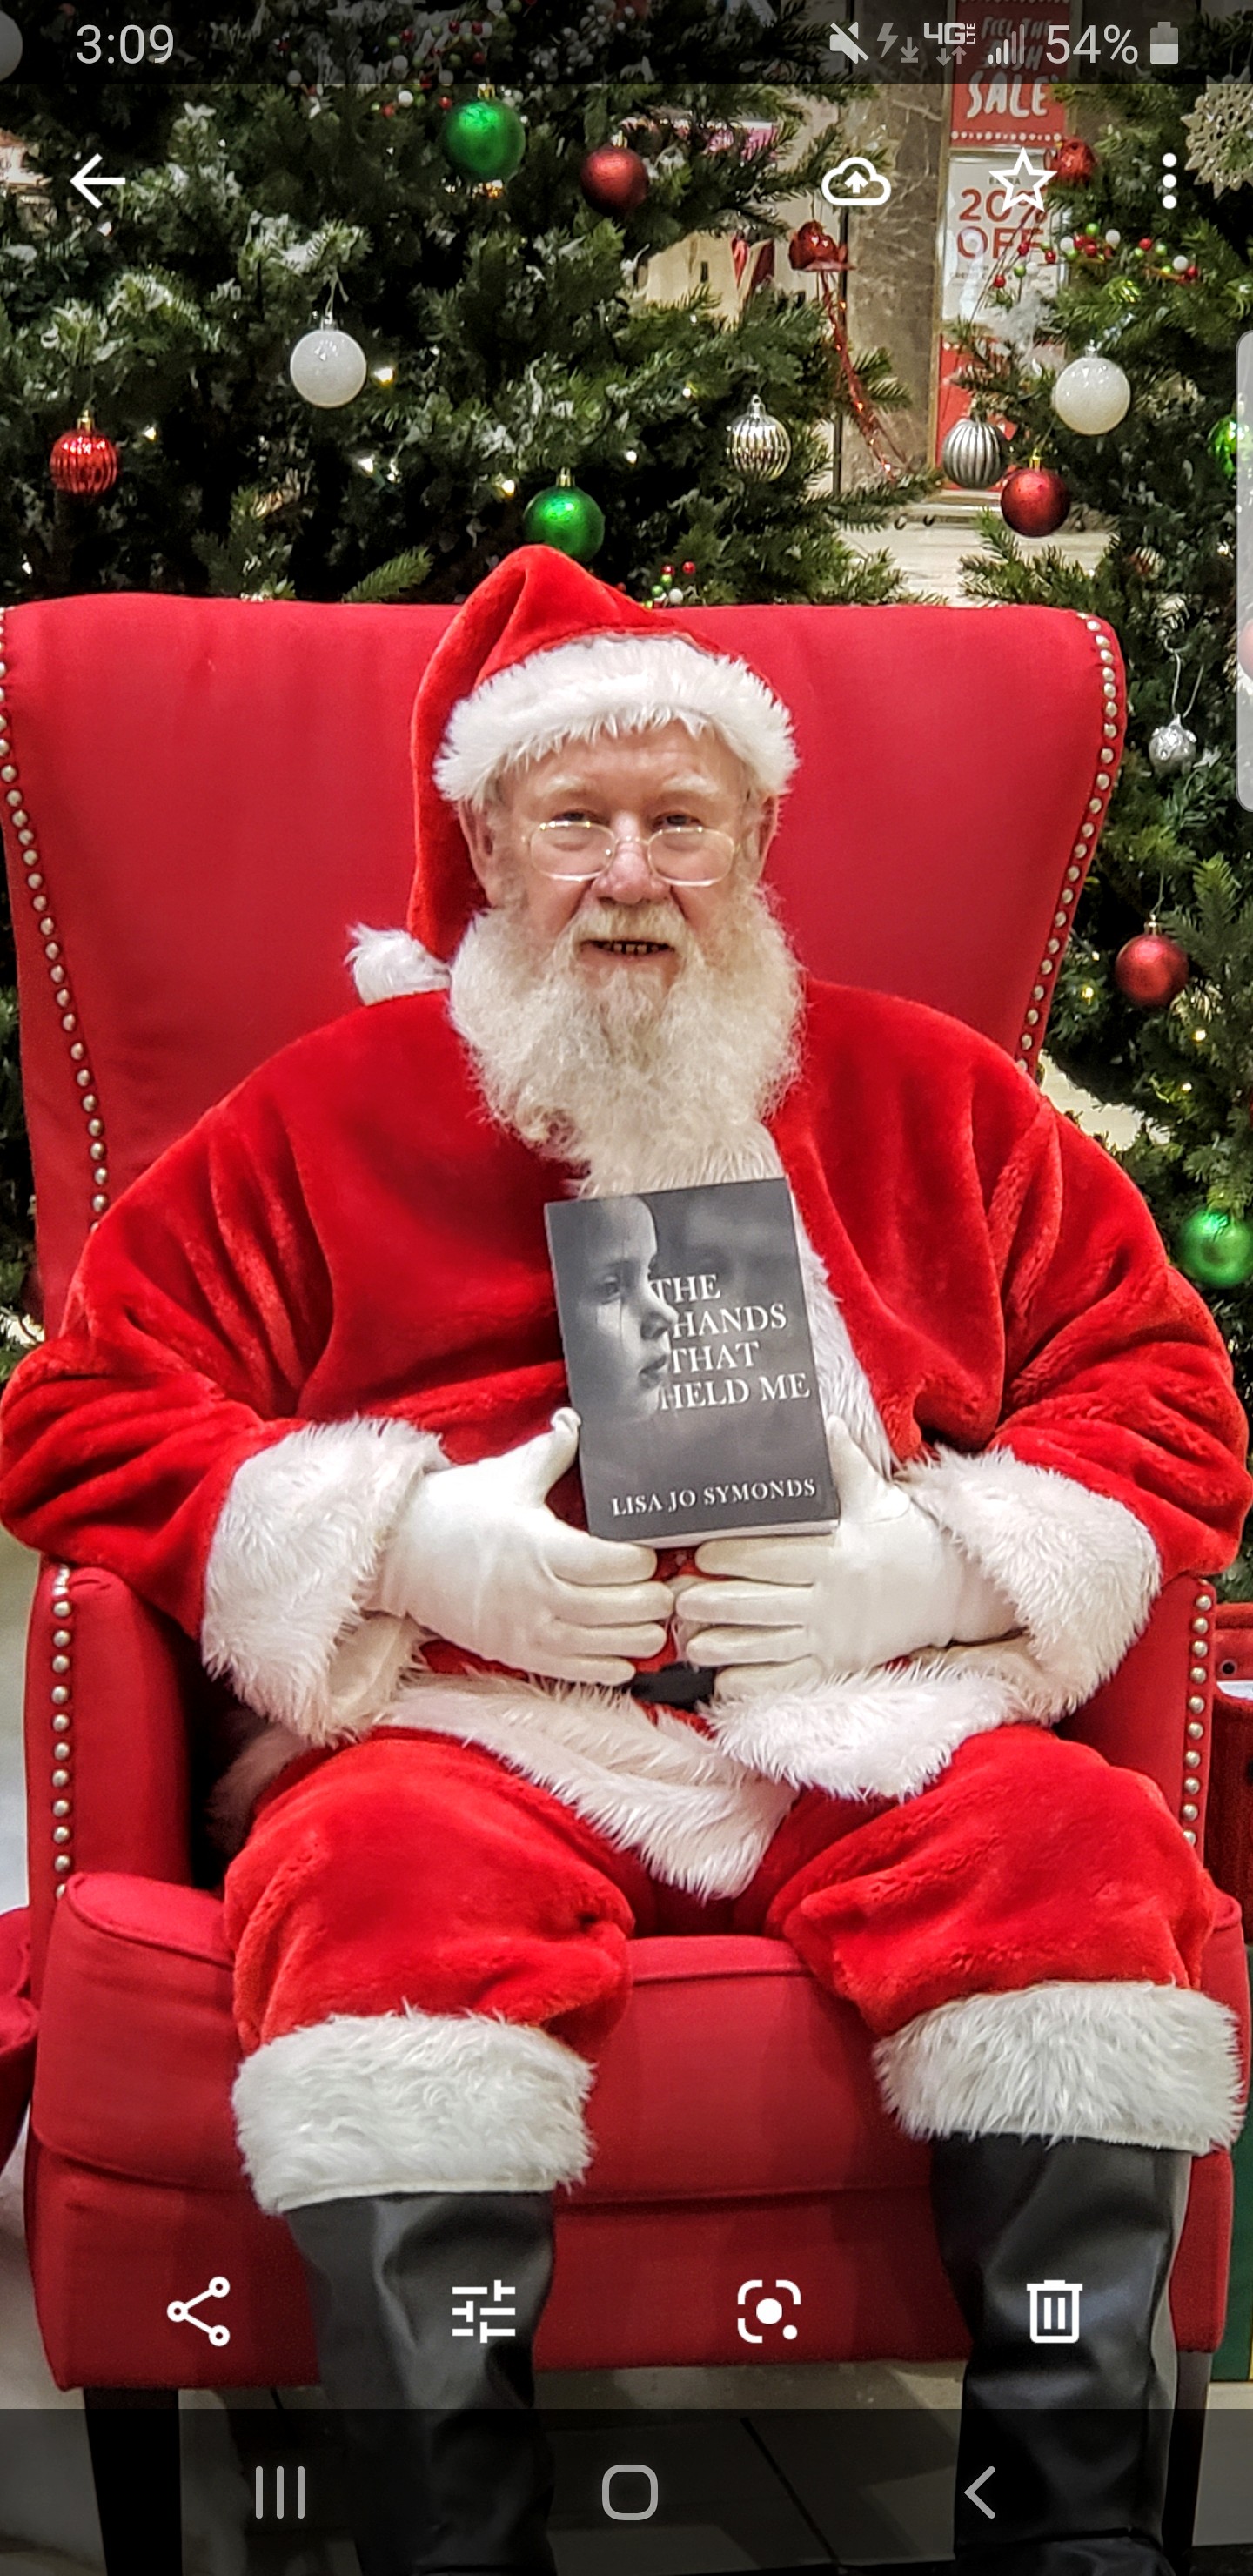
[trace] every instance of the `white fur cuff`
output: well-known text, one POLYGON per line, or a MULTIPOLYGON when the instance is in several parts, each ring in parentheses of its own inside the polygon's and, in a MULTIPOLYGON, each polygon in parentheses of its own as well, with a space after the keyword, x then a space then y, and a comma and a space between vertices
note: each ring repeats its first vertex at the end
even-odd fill
POLYGON ((270 2213, 340 2198, 398 2192, 543 2192, 580 2179, 591 2153, 582 2113, 594 2071, 581 2057, 542 2030, 476 2016, 434 2016, 410 2011, 373 2017, 344 2015, 271 2041, 242 2063, 234 2088, 235 2123, 242 2157, 260 2207, 270 2213))
POLYGON ((692 732, 709 725, 743 761, 756 785, 767 794, 779 794, 787 786, 796 762, 790 714, 759 675, 737 656, 700 648, 681 634, 604 631, 532 654, 500 670, 455 706, 434 767, 435 784, 447 800, 478 799, 502 768, 538 758, 563 743, 684 721, 692 732))
POLYGON ((977 1994, 922 2014, 875 2049, 876 2069, 885 2100, 908 2134, 917 2137, 1011 2135, 1093 2139, 1201 2154, 1232 2143, 1242 2123, 1242 2086, 1235 2021, 1228 2009, 1200 1992, 1142 1982, 1066 1982, 999 1994, 977 1994))
POLYGON ((1025 1660, 1011 1643, 955 1648, 899 1665, 835 1676, 807 1687, 718 1699, 707 1713, 717 1743, 740 1763, 796 1790, 812 1786, 842 1798, 915 1796, 943 1772, 962 1742, 1033 1712, 1024 1706, 1025 1660))
POLYGON ((409 1654, 399 1622, 372 1623, 360 1643, 356 1640, 382 1549, 418 1476, 442 1462, 438 1441, 401 1421, 358 1418, 345 1423, 305 1426, 245 1462, 233 1479, 216 1527, 206 1568, 201 1648, 209 1672, 227 1677, 248 1707, 293 1729, 310 1744, 328 1743, 383 1707, 409 1654), (361 1684, 372 1675, 376 1705, 364 1708, 361 1684))
POLYGON ((1012 1602, 1025 1633, 1022 1645, 1024 1711, 1035 1716, 1061 1716, 1081 1706, 1117 1668, 1142 1630, 1161 1583, 1161 1567, 1155 1544, 1145 1525, 1125 1506, 1056 1471, 1024 1463, 1003 1447, 972 1455, 942 1450, 936 1460, 906 1471, 913 1497, 1012 1602))

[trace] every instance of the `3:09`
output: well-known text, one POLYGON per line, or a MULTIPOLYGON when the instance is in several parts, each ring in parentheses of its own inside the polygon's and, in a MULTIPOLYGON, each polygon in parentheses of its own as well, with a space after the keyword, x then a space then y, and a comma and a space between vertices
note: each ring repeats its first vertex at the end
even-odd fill
POLYGON ((136 66, 147 58, 161 65, 171 60, 174 44, 174 33, 168 25, 160 24, 146 28, 134 23, 124 25, 115 33, 87 23, 77 30, 77 60, 85 64, 113 63, 116 58, 128 66, 136 66))

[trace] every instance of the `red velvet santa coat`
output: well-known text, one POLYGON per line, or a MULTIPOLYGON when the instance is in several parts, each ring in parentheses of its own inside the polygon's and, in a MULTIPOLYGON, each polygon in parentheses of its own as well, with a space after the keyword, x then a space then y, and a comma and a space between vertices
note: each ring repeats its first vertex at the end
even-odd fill
MULTIPOLYGON (((1140 1197, 1101 1148, 1070 1126, 1001 1051, 954 1020, 902 1000, 811 983, 807 990, 802 1067, 772 1126, 811 1252, 807 1285, 824 1399, 885 1467, 894 1459, 921 1499, 1017 1605, 1021 1634, 714 1710, 706 1736, 666 1719, 658 1730, 630 1698, 466 1671, 470 1659, 431 1649, 443 1672, 395 1696, 419 1642, 406 1625, 365 1615, 381 1550, 417 1474, 507 1448, 541 1429, 566 1396, 542 1214, 572 1177, 490 1121, 442 994, 410 995, 358 1011, 287 1048, 205 1118, 109 1214, 87 1246, 60 1335, 21 1365, 4 1400, 0 1513, 22 1540, 55 1556, 109 1567, 186 1628, 250 1705, 312 1743, 392 1709, 496 1751, 701 1893, 743 1885, 798 1784, 903 1797, 938 1775, 961 1740, 1016 1716, 1046 1720, 1080 1704, 1124 1656, 1164 1578, 1231 1559, 1251 1492, 1228 1359, 1203 1303, 1168 1262, 1140 1197)), ((574 1479, 551 1499, 573 1517, 574 1479)))

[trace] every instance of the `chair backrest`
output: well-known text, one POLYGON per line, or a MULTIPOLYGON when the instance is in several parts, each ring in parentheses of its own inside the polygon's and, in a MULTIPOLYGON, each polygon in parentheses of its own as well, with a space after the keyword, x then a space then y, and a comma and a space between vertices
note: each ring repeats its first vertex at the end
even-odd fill
MULTIPOLYGON (((267 1053, 352 1005, 344 958, 350 924, 403 921, 413 850, 407 719, 418 678, 451 610, 223 601, 139 594, 75 598, 9 609, 0 646, 0 774, 18 953, 25 1093, 35 1166, 40 1266, 47 1321, 54 1324, 92 1216, 267 1053)), ((1112 782, 1121 734, 1121 670, 1110 634, 1098 621, 1050 609, 760 607, 693 611, 683 624, 755 662, 794 709, 802 763, 771 866, 782 910, 805 961, 819 975, 923 999, 969 1022, 1033 1066, 1060 950, 1112 782)))

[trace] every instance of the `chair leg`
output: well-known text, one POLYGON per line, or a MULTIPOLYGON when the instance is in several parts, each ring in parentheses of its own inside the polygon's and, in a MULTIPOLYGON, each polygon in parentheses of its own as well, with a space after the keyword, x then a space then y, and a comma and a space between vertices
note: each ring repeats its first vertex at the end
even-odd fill
POLYGON ((1199 2488, 1208 2390, 1213 2356, 1207 2353, 1181 2352, 1178 2356, 1177 2392, 1171 2434, 1166 2497, 1163 2518, 1163 2545, 1176 2576, 1188 2576, 1199 2488))
POLYGON ((88 2388, 83 2393, 106 2576, 134 2576, 141 2567, 145 2576, 182 2576, 182 2552, 178 2394, 173 2390, 88 2388))

